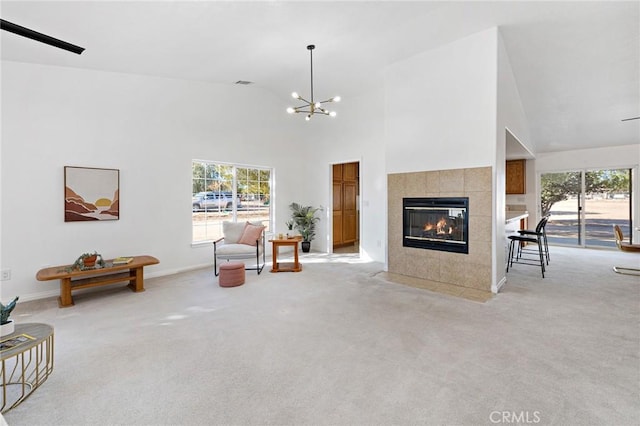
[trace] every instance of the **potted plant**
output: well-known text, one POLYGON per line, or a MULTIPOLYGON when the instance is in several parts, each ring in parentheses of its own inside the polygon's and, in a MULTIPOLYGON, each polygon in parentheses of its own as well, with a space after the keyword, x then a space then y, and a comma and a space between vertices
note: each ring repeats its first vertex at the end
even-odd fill
POLYGON ((293 230, 294 222, 293 220, 289 220, 285 222, 285 224, 288 230, 287 235, 286 233, 287 238, 293 237, 293 230))
POLYGON ((78 257, 72 265, 67 268, 68 273, 73 270, 81 270, 92 269, 100 267, 105 267, 105 263, 101 255, 94 251, 93 253, 84 253, 78 257))
POLYGON ((300 233, 303 239, 302 246, 302 251, 306 253, 310 251, 310 244, 315 236, 315 227, 320 218, 314 215, 320 209, 309 206, 303 206, 295 202, 290 204, 290 208, 292 212, 292 219, 296 228, 300 233))
POLYGON ((15 296, 15 299, 11 302, 5 306, 0 301, 0 336, 8 335, 14 332, 14 325, 13 320, 10 320, 9 318, 11 311, 15 308, 17 300, 20 298, 15 296))

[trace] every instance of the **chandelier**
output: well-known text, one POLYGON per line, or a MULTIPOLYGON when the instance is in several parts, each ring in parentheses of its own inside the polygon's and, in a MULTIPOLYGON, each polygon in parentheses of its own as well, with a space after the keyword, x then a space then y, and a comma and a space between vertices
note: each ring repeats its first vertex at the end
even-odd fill
POLYGON ((300 106, 287 108, 287 112, 291 114, 296 113, 303 113, 307 114, 305 120, 309 121, 314 114, 320 114, 335 117, 337 112, 333 111, 330 111, 324 108, 323 104, 331 102, 339 102, 341 98, 338 95, 324 101, 318 102, 314 102, 313 79, 313 49, 315 49, 315 45, 308 45, 307 48, 310 52, 311 66, 311 96, 310 101, 302 97, 296 92, 292 92, 292 97, 305 103, 300 106))

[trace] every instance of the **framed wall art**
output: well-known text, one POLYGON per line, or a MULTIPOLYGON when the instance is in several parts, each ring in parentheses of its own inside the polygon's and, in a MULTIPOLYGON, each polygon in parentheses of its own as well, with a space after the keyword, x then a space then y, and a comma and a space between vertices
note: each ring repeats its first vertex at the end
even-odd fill
POLYGON ((64 166, 64 188, 65 222, 108 220, 119 220, 119 169, 92 168, 82 167, 64 166))

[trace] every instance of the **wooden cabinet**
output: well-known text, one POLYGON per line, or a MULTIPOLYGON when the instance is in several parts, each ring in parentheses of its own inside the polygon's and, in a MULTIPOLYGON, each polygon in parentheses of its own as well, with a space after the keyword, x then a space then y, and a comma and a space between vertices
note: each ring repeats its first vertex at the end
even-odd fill
POLYGON ((336 246, 351 244, 358 240, 358 221, 357 198, 359 190, 359 163, 355 163, 337 164, 333 165, 333 245, 336 246))
POLYGON ((506 177, 506 194, 526 194, 526 160, 522 159, 523 160, 512 160, 506 161, 506 167, 505 171, 506 177))

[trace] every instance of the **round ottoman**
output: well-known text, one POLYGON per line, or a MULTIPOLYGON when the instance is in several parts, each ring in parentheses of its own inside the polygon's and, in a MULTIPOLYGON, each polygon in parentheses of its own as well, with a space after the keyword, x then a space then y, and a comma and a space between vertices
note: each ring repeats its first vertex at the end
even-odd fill
POLYGON ((220 265, 219 270, 219 286, 224 287, 231 287, 238 286, 244 284, 245 280, 245 267, 244 263, 240 262, 228 262, 220 265))

